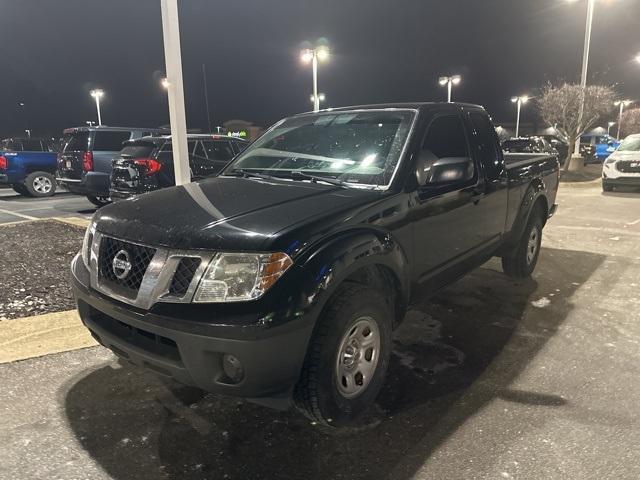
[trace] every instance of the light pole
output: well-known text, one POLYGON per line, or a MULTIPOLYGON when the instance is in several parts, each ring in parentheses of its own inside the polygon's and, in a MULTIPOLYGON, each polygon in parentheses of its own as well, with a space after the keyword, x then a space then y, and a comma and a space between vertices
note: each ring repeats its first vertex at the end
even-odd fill
POLYGON ((617 122, 609 121, 608 123, 607 132, 607 136, 610 136, 610 131, 611 127, 617 122))
MULTIPOLYGON (((326 97, 324 93, 319 93, 318 96, 318 104, 325 101, 326 99, 326 97)), ((315 96, 313 95, 310 96, 310 101, 315 104, 315 96)))
POLYGON ((321 46, 311 49, 306 49, 301 52, 301 60, 305 63, 312 62, 313 80, 313 94, 314 112, 320 111, 319 110, 320 99, 318 93, 318 60, 323 61, 329 58, 329 49, 325 46, 321 46))
POLYGON ((511 101, 517 105, 517 116, 516 125, 515 138, 519 137, 520 116, 521 110, 521 106, 526 103, 527 103, 530 97, 525 95, 523 96, 516 96, 511 98, 511 101))
POLYGON ((619 114, 617 132, 617 137, 616 137, 619 141, 620 137, 622 120, 622 116, 624 108, 625 107, 631 104, 633 102, 630 100, 620 100, 615 102, 614 101, 614 105, 619 106, 619 114))
POLYGON ((447 85, 447 102, 451 104, 452 90, 452 85, 458 85, 461 80, 461 75, 453 75, 451 76, 443 76, 439 78, 439 85, 443 86, 447 85))
POLYGON ((24 101, 20 101, 19 103, 18 101, 18 106, 23 110, 24 114, 25 129, 30 129, 29 121, 29 117, 28 113, 27 106, 24 101))
POLYGON ((98 123, 99 126, 102 125, 101 117, 100 102, 101 97, 104 95, 104 91, 100 89, 94 89, 90 91, 90 95, 95 99, 96 107, 97 111, 98 123))
MULTIPOLYGON (((581 125, 584 112, 585 94, 587 79, 588 65, 591 34, 595 4, 595 0, 587 0, 587 13, 585 33, 583 53, 581 77, 581 95, 579 115, 579 126, 581 125)), ((580 157, 580 137, 578 134, 574 148, 573 157, 580 157)), ((577 0, 567 0, 573 2, 577 0)))

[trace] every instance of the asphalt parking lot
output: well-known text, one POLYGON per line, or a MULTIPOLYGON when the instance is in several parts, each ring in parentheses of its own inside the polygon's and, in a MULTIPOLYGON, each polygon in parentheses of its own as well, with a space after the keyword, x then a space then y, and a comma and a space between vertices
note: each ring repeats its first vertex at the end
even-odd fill
MULTIPOLYGON (((163 383, 151 374, 119 363, 106 349, 95 347, 0 365, 3 387, 0 391, 0 478, 23 479, 335 479, 640 479, 640 425, 638 405, 640 390, 640 191, 602 193, 598 182, 561 186, 558 212, 545 229, 540 263, 532 281, 514 282, 501 273, 498 261, 490 262, 427 301, 414 304, 396 335, 390 375, 368 429, 361 431, 326 432, 293 412, 276 412, 252 404, 163 383)), ((87 216, 94 210, 85 199, 64 194, 47 200, 13 198, 0 190, 0 216, 87 216)))
POLYGON ((90 217, 95 211, 96 207, 92 204, 84 197, 71 194, 64 190, 60 190, 52 197, 38 199, 25 197, 18 194, 10 188, 0 188, 0 225, 13 222, 40 218, 57 217, 90 217))

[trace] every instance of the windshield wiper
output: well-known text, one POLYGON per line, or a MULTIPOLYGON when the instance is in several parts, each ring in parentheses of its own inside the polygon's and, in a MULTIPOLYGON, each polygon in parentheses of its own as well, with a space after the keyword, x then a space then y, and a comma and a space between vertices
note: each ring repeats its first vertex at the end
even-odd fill
POLYGON ((259 173, 250 171, 243 169, 236 169, 224 174, 228 176, 247 177, 252 177, 264 179, 269 179, 278 178, 273 176, 259 173))
POLYGON ((306 179, 315 182, 323 182, 338 186, 341 186, 347 188, 352 186, 351 184, 332 177, 327 177, 316 175, 311 174, 301 170, 294 170, 290 172, 292 178, 306 179))

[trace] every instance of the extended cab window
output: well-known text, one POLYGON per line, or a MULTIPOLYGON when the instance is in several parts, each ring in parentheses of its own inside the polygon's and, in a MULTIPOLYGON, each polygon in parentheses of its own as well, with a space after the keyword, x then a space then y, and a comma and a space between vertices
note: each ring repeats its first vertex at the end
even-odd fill
POLYGON ((480 160, 485 167, 487 178, 497 178, 504 170, 504 161, 502 156, 498 137, 493 126, 487 116, 481 113, 471 112, 470 118, 476 133, 476 140, 478 147, 478 155, 480 160))
POLYGON ((22 141, 22 147, 24 151, 43 151, 45 150, 40 140, 25 139, 23 140, 22 141))
POLYGON ((113 131, 96 131, 93 146, 93 151, 121 151, 124 142, 130 139, 131 135, 128 131, 123 132, 113 131))

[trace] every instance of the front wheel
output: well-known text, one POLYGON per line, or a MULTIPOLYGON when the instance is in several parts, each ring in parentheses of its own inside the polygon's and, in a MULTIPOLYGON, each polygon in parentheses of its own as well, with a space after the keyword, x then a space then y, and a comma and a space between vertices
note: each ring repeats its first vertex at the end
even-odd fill
POLYGON ((502 263, 503 271, 508 275, 515 278, 525 278, 530 276, 534 270, 539 256, 542 234, 543 223, 542 216, 538 211, 533 211, 524 232, 514 249, 507 255, 502 257, 502 263))
POLYGON ((352 424, 367 411, 374 402, 384 382, 391 351, 391 333, 393 321, 393 312, 383 293, 366 286, 354 284, 344 284, 334 295, 322 316, 311 340, 302 373, 294 394, 295 406, 308 418, 318 423, 338 427, 352 424))
POLYGON ((55 177, 49 173, 45 172, 33 172, 26 177, 24 185, 29 196, 36 197, 46 197, 54 195, 56 188, 56 184, 55 177))
POLYGON ((111 203, 111 199, 109 197, 99 196, 87 196, 87 199, 93 204, 98 207, 102 207, 110 203, 111 203))

